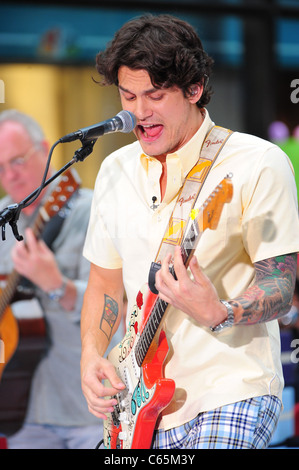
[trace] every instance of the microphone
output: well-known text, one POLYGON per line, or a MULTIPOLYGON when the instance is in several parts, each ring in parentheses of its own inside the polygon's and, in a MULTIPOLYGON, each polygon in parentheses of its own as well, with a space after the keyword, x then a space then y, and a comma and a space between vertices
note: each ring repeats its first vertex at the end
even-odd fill
POLYGON ((91 141, 105 134, 116 132, 121 131, 119 132, 127 133, 132 132, 136 125, 136 118, 133 113, 128 112, 130 111, 123 110, 116 115, 112 118, 97 124, 87 127, 80 129, 65 136, 60 138, 58 142, 62 143, 71 142, 77 140, 91 141))

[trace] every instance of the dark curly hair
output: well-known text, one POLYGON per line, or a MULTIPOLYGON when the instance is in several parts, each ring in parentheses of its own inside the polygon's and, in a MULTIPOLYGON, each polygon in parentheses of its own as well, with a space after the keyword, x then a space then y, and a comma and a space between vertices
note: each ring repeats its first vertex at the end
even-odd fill
POLYGON ((102 77, 101 84, 106 85, 114 84, 118 87, 118 71, 121 66, 126 66, 132 69, 143 69, 147 71, 154 86, 158 88, 169 88, 176 85, 182 90, 185 97, 190 94, 192 85, 199 83, 205 87, 203 93, 196 105, 200 108, 207 105, 211 96, 211 89, 208 83, 213 62, 203 49, 201 41, 192 26, 186 22, 170 15, 146 15, 129 21, 117 32, 105 51, 100 51, 96 57, 96 69, 102 77))

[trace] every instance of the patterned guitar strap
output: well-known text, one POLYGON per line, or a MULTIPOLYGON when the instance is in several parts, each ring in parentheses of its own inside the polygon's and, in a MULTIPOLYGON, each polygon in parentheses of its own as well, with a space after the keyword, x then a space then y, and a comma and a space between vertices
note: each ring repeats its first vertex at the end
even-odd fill
POLYGON ((181 244, 185 233, 192 209, 193 209, 203 185, 211 169, 227 140, 232 135, 233 131, 219 126, 213 126, 208 133, 202 145, 199 158, 196 164, 189 172, 180 191, 175 205, 154 262, 151 265, 148 280, 149 289, 156 294, 159 292, 155 289, 155 278, 156 272, 160 269, 162 261, 167 254, 174 252, 174 247, 181 244), (180 203, 184 200, 184 204, 180 203))

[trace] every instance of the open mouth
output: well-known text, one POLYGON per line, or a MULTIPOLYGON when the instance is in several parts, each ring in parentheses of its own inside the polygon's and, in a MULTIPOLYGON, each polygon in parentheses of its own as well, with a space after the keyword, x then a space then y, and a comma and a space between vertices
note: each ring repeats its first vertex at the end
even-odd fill
POLYGON ((152 141, 157 139, 161 134, 163 130, 163 126, 162 125, 158 125, 152 124, 154 125, 138 125, 138 127, 141 132, 142 138, 147 141, 152 141))

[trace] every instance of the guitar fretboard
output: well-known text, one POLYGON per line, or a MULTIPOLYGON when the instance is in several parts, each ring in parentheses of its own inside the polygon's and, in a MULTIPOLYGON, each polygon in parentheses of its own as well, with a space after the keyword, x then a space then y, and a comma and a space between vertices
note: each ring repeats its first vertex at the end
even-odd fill
MULTIPOLYGON (((164 315, 169 304, 158 297, 151 312, 147 322, 136 345, 135 351, 135 355, 138 366, 141 367, 152 342, 156 334, 164 315)), ((200 234, 197 219, 191 222, 188 232, 181 245, 181 251, 184 264, 186 267, 200 239, 200 234)), ((170 265, 169 272, 175 277, 174 267, 170 265)))
POLYGON ((146 324, 136 345, 135 354, 137 363, 140 368, 147 353, 157 331, 169 303, 163 301, 158 296, 155 305, 146 324))

